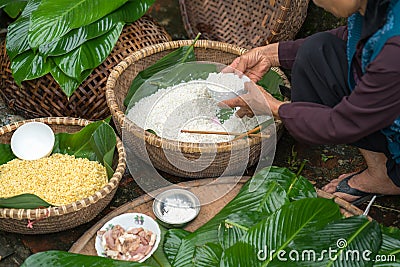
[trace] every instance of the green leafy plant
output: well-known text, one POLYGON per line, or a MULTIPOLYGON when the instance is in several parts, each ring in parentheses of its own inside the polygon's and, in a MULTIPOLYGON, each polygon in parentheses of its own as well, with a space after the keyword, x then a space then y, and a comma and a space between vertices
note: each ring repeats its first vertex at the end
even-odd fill
MULTIPOLYGON (((318 198, 312 184, 304 177, 297 175, 285 168, 271 167, 261 170, 247 183, 242 188, 236 197, 208 222, 194 232, 189 232, 182 229, 169 229, 162 238, 161 247, 165 256, 159 260, 151 259, 139 266, 207 267, 212 266, 302 266, 400 266, 400 230, 395 228, 387 228, 363 216, 343 217, 340 212, 340 207, 331 199, 318 198), (390 256, 391 262, 374 262, 376 254, 390 256), (367 252, 366 257, 350 258, 355 256, 359 253, 367 252), (251 184, 257 184, 256 189, 252 188, 251 184), (288 261, 282 261, 282 257, 286 257, 288 261)), ((35 263, 41 266, 63 266, 67 259, 70 265, 78 264, 82 266, 114 266, 110 259, 99 258, 96 264, 92 256, 79 255, 63 252, 52 251, 34 255, 28 258, 23 267, 35 263)), ((136 262, 125 266, 138 266, 136 262)))
MULTIPOLYGON (((92 72, 98 66, 107 58, 117 41, 125 24, 133 22, 142 16, 154 2, 154 0, 117 0, 113 1, 101 0, 63 1, 57 0, 29 0, 17 19, 9 25, 6 40, 6 48, 11 64, 11 68, 15 82, 20 85, 22 81, 38 78, 50 73, 66 95, 70 97, 76 89, 92 72)), ((9 0, 0 0, 0 7, 9 8, 25 1, 13 3, 9 0)))
MULTIPOLYGON (((105 166, 109 178, 113 175, 112 165, 114 152, 116 144, 116 136, 112 127, 106 121, 98 121, 87 125, 78 132, 70 134, 71 133, 61 133, 55 134, 55 142, 52 153, 57 153, 73 155, 78 158, 80 157, 99 162, 105 166)), ((47 207, 51 205, 35 195, 29 194, 20 195, 8 198, 0 198, 0 208, 19 208, 23 209, 43 207, 47 207)), ((17 157, 12 152, 9 144, 0 144, 0 166, 17 157)))

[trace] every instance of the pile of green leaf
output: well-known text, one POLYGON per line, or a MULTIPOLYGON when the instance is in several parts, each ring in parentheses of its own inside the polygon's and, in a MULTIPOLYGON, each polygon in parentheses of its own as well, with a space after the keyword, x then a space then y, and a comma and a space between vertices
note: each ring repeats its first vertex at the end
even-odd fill
POLYGON ((79 85, 90 75, 92 71, 104 61, 111 52, 117 41, 125 24, 133 22, 142 16, 154 2, 154 0, 83 0, 79 1, 73 0, 32 0, 26 1, 0 0, 0 7, 13 16, 26 5, 17 19, 9 25, 6 40, 7 53, 10 59, 13 76, 18 85, 23 81, 38 78, 50 73, 66 95, 70 97, 79 85))
MULTIPOLYGON (((112 177, 114 171, 113 171, 112 167, 114 152, 116 144, 116 135, 112 127, 106 121, 98 121, 89 124, 76 133, 59 133, 55 134, 55 142, 52 153, 57 153, 73 155, 78 158, 87 158, 93 161, 97 161, 106 167, 108 178, 112 177)), ((40 207, 48 207, 52 205, 35 195, 31 194, 23 194, 8 198, 0 198, 0 208, 34 209, 40 207)), ((5 164, 9 161, 16 158, 11 149, 10 144, 0 144, 0 165, 5 164)))
POLYGON ((285 168, 272 167, 263 169, 245 184, 237 196, 229 203, 211 220, 194 232, 188 232, 182 229, 171 229, 166 231, 160 246, 154 255, 144 263, 134 263, 115 261, 109 259, 57 251, 44 252, 33 255, 26 260, 23 266, 86 266, 147 266, 200 267, 227 267, 290 266, 400 266, 400 229, 382 227, 375 221, 370 221, 364 215, 345 218, 341 215, 339 207, 333 200, 318 198, 312 185, 303 177, 296 175, 285 168), (385 262, 373 262, 377 254, 392 260, 385 262))

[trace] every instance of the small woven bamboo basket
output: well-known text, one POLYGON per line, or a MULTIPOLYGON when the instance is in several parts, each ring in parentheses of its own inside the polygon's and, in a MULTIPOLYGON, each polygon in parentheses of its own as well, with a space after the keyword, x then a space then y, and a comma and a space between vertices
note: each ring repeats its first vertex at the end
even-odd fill
POLYGON ((213 0, 201 1, 203 0, 179 0, 182 17, 185 28, 189 38, 194 38, 200 31, 204 38, 238 45, 249 49, 255 47, 283 40, 289 40, 293 39, 303 23, 307 14, 309 0, 277 0, 269 1, 227 0, 223 1, 213 0))
MULTIPOLYGON (((114 173, 108 184, 91 196, 69 204, 55 207, 32 209, 22 209, 0 208, 0 230, 3 231, 24 234, 41 234, 57 232, 72 228, 90 221, 96 216, 109 204, 115 193, 126 168, 126 158, 124 149, 121 140, 117 137, 117 150, 114 165, 114 173)), ((52 128, 55 133, 63 132, 72 133, 77 132, 91 122, 83 119, 64 117, 50 117, 48 118, 41 118, 26 120, 7 125, 0 128, 0 143, 10 143, 11 136, 16 129, 22 125, 29 122, 36 121, 46 123, 52 128)))
POLYGON ((69 99, 68 99, 52 76, 48 74, 40 78, 23 82, 21 87, 16 84, 13 78, 10 68, 10 62, 6 53, 5 42, 1 42, 0 47, 0 94, 9 108, 13 111, 26 118, 53 117, 63 116, 82 118, 93 120, 104 119, 110 115, 107 105, 104 92, 105 83, 110 70, 119 62, 124 58, 135 51, 146 46, 162 42, 170 41, 171 38, 164 28, 159 25, 151 17, 144 16, 133 23, 125 27, 118 40, 113 50, 104 62, 94 70, 90 76, 80 85, 69 99))
MULTIPOLYGON (((222 175, 234 175, 243 170, 243 164, 247 163, 247 167, 252 166, 258 162, 262 149, 261 138, 250 138, 215 144, 207 143, 197 143, 181 142, 162 138, 142 129, 125 117, 126 108, 123 103, 131 83, 137 74, 151 65, 167 54, 180 47, 193 44, 193 40, 178 40, 149 46, 132 54, 117 65, 111 72, 106 85, 106 98, 117 129, 120 134, 124 131, 123 142, 127 151, 133 151, 143 160, 150 162, 157 169, 176 176, 194 178, 216 177, 222 175), (186 171, 192 169, 190 160, 196 160, 196 164, 206 167, 199 171, 186 171), (240 153, 247 150, 249 153, 240 153)), ((197 60, 215 62, 228 65, 237 57, 248 50, 233 45, 216 41, 198 40, 194 47, 197 60)), ((290 87, 288 80, 280 68, 273 69, 282 77, 286 86, 290 87)), ((276 121, 276 133, 280 133, 283 127, 281 121, 276 121)))

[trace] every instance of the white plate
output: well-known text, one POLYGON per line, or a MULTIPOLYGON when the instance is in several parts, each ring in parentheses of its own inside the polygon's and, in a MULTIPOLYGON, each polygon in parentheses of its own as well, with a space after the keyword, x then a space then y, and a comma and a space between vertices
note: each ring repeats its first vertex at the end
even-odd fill
MULTIPOLYGON (((148 255, 138 262, 143 262, 151 256, 157 248, 160 242, 161 234, 160 228, 156 221, 152 218, 144 214, 140 213, 126 213, 115 217, 103 225, 99 230, 107 230, 116 225, 120 225, 126 230, 129 228, 137 228, 142 227, 146 230, 149 230, 156 234, 156 241, 152 249, 148 255)), ((98 236, 96 236, 95 244, 95 248, 97 252, 98 256, 106 257, 104 249, 101 243, 101 238, 98 236)))

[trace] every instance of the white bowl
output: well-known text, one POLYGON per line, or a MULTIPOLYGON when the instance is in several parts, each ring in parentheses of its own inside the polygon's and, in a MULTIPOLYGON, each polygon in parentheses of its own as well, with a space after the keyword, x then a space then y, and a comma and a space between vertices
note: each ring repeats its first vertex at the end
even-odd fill
MULTIPOLYGON (((125 213, 120 215, 113 218, 104 224, 99 230, 106 230, 116 225, 120 225, 122 227, 126 230, 130 228, 137 228, 141 227, 146 230, 149 230, 156 234, 156 241, 152 249, 149 254, 148 254, 142 259, 138 262, 142 262, 149 258, 156 250, 158 248, 161 238, 161 231, 157 222, 152 218, 144 214, 140 213, 125 213)), ((104 247, 103 248, 101 237, 96 236, 95 244, 95 248, 98 256, 106 257, 104 247)))
POLYGON ((55 140, 55 136, 53 131, 47 124, 39 122, 30 122, 23 125, 16 129, 11 138, 11 148, 14 155, 21 159, 28 160, 33 160, 42 158, 50 155, 53 149, 54 144, 55 140))

